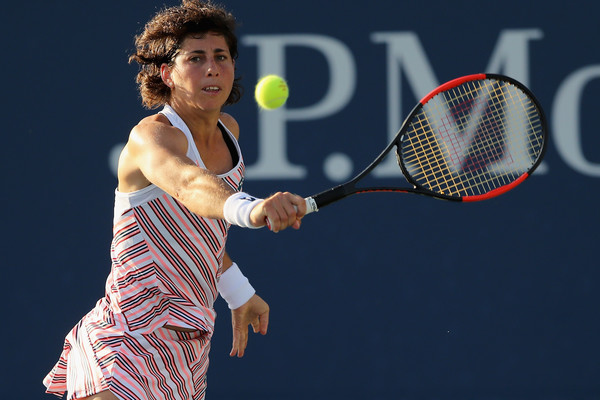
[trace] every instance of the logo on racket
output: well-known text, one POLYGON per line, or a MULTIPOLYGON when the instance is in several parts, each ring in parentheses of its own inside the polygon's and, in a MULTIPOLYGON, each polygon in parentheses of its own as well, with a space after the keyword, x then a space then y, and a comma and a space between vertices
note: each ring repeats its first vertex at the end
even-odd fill
POLYGON ((454 175, 469 174, 483 170, 488 173, 497 175, 512 174, 520 174, 527 171, 536 162, 531 151, 532 144, 527 142, 533 128, 531 118, 528 113, 533 107, 524 106, 523 102, 531 101, 512 85, 501 85, 496 82, 485 82, 489 84, 474 87, 469 92, 448 95, 444 93, 433 98, 422 108, 423 120, 430 124, 436 140, 431 144, 430 150, 443 157, 446 168, 454 175))

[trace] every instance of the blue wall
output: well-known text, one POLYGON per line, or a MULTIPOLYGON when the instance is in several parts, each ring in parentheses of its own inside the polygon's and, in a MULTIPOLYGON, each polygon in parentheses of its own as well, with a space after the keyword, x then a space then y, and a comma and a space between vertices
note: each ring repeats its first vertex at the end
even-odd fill
MULTIPOLYGON (((543 166, 523 185, 500 198, 477 204, 455 204, 417 196, 384 194, 355 196, 307 217, 301 230, 276 234, 232 228, 229 251, 272 307, 270 331, 266 337, 251 336, 247 355, 241 360, 228 358, 231 337, 229 314, 221 300, 211 356, 208 399, 600 399, 600 337, 598 247, 600 176, 600 141, 595 120, 600 104, 599 4, 589 1, 555 2, 511 0, 501 2, 387 1, 352 2, 307 0, 300 2, 228 0, 227 4, 241 20, 239 72, 247 89, 244 101, 228 109, 242 125, 241 142, 250 173, 244 189, 262 197, 281 188, 309 196, 339 182, 324 166, 337 160, 349 162, 355 173, 377 155, 412 104, 434 85, 461 75, 479 72, 501 72, 524 81, 538 96, 548 115, 552 137, 543 166), (260 73, 281 72, 290 82, 291 94, 286 110, 268 114, 257 110, 252 98, 253 85, 260 73)), ((109 154, 126 139, 130 127, 149 112, 141 108, 133 80, 136 70, 126 62, 135 35, 160 4, 137 0, 118 2, 19 2, 5 7, 1 18, 4 98, 2 151, 4 228, 2 272, 4 321, 0 383, 2 399, 47 399, 40 381, 57 360, 65 334, 103 293, 109 263, 114 181, 109 154)), ((378 175, 378 182, 402 178, 378 175)))

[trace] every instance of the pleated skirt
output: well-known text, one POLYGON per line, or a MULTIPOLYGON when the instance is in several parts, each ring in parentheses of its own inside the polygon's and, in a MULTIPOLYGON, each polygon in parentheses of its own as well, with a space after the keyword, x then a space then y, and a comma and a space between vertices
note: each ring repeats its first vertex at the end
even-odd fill
POLYGON ((210 334, 204 331, 184 332, 161 328, 145 334, 124 331, 113 325, 98 321, 88 315, 81 320, 69 333, 65 339, 63 350, 58 362, 44 380, 47 392, 61 397, 67 392, 67 400, 80 399, 103 391, 109 390, 122 400, 204 400, 206 387, 206 373, 208 366, 208 355, 210 348, 210 334))

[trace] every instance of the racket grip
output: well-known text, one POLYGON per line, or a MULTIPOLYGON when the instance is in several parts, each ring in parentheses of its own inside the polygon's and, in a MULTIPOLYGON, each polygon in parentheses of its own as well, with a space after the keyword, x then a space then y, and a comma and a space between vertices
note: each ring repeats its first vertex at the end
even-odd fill
POLYGON ((306 211, 305 215, 310 214, 308 213, 316 212, 318 211, 318 207, 314 198, 312 197, 307 197, 306 199, 305 197, 306 207, 306 211))
MULTIPOLYGON (((306 197, 308 198, 305 198, 306 207, 306 211, 305 215, 318 211, 318 208, 314 198, 310 197, 306 197)), ((273 230, 271 228, 272 225, 270 219, 267 217, 264 219, 269 230, 273 230)), ((295 207, 297 212, 297 208, 295 205, 294 209, 295 207)))

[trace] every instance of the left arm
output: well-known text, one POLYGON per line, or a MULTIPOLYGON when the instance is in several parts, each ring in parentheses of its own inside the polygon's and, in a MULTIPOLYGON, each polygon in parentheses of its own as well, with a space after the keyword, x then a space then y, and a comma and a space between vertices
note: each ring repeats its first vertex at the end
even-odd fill
MULTIPOLYGON (((254 334, 259 332, 264 336, 267 332, 269 317, 269 305, 255 293, 246 303, 237 308, 231 310, 233 337, 233 342, 230 356, 243 357, 248 341, 248 326, 252 325, 254 334)), ((228 114, 224 113, 221 116, 221 120, 238 141, 239 139, 239 126, 236 120, 228 114)), ((226 252, 223 259, 222 274, 232 266, 233 262, 229 255, 226 252)))
MULTIPOLYGON (((231 310, 233 335, 233 342, 230 356, 243 357, 248 341, 248 326, 251 325, 255 334, 260 332, 263 336, 267 333, 269 318, 269 305, 255 293, 246 303, 236 308, 231 310)), ((223 261, 223 273, 225 273, 234 263, 226 252, 223 261)))

